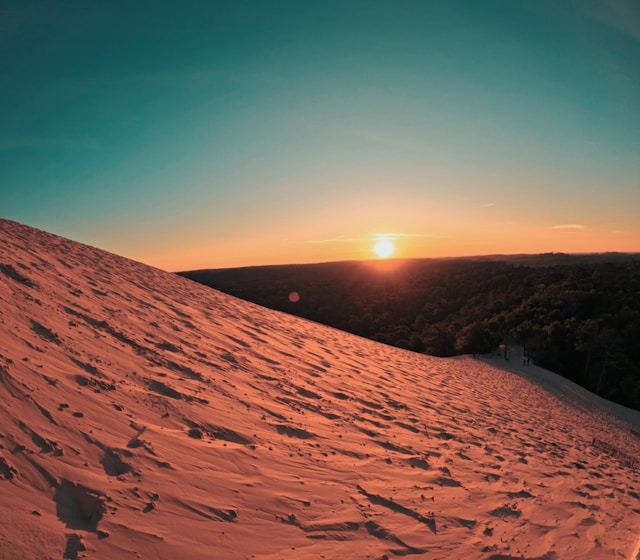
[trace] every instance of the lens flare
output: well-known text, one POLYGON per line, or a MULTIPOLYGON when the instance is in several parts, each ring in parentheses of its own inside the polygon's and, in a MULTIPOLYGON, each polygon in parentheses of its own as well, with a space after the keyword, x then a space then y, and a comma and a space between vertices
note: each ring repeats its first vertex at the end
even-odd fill
POLYGON ((298 292, 297 291, 293 291, 289 294, 288 298, 291 303, 296 303, 300 300, 300 296, 298 292))

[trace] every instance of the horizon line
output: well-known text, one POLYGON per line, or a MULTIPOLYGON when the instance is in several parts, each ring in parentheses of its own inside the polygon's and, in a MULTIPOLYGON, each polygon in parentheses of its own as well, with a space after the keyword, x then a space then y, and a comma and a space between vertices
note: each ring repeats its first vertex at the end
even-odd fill
POLYGON ((380 265, 410 261, 427 260, 459 260, 488 258, 493 259, 503 257, 507 258, 524 257, 561 256, 575 257, 594 256, 620 255, 640 258, 640 251, 612 251, 578 252, 549 251, 540 253, 492 253, 426 257, 406 257, 384 258, 352 259, 321 261, 297 262, 230 266, 168 271, 177 274, 213 270, 234 270, 256 268, 268 268, 298 266, 310 266, 332 264, 355 263, 368 263, 380 265))

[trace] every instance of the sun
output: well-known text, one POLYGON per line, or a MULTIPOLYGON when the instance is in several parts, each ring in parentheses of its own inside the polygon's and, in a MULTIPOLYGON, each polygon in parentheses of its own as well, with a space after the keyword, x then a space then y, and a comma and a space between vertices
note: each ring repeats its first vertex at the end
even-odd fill
POLYGON ((380 259, 385 259, 391 256, 395 252, 395 247, 393 243, 390 239, 386 238, 380 238, 376 243, 373 250, 380 259))

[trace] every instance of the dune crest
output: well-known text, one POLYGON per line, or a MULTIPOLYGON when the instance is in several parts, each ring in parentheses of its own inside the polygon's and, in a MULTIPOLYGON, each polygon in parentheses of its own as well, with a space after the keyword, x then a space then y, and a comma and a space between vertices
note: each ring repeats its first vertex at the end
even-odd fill
POLYGON ((640 429, 598 408, 562 399, 529 380, 469 358, 439 359, 407 352, 249 304, 168 273, 7 220, 0 220, 0 519, 0 559, 87 558, 219 559, 344 558, 517 559, 558 560, 586 558, 637 560, 640 534, 640 470, 629 458, 640 457, 640 429))

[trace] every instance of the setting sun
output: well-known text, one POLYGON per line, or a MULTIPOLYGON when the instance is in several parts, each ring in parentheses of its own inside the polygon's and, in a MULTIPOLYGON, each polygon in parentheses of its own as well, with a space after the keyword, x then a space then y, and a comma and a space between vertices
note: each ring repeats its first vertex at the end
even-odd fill
POLYGON ((387 258, 391 256, 395 250, 395 246, 391 240, 387 238, 382 238, 377 241, 373 249, 376 254, 380 258, 387 258))

